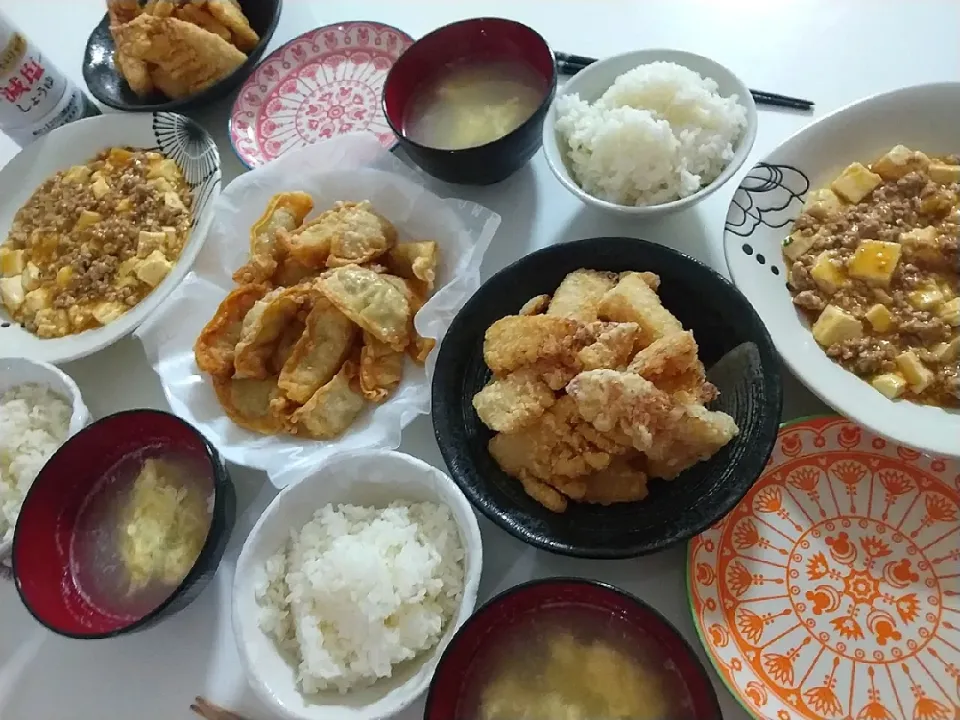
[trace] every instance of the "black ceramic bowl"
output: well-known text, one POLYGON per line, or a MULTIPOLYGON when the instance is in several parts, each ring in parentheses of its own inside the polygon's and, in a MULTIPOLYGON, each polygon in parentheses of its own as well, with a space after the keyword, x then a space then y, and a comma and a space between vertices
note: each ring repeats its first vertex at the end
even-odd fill
POLYGON ((141 630, 185 608, 199 595, 218 567, 235 520, 235 491, 222 457, 194 427, 171 414, 155 410, 132 410, 111 415, 91 424, 69 439, 53 456, 42 469, 25 498, 14 533, 12 556, 16 587, 25 606, 38 621, 55 633, 80 640, 106 638, 141 630), (132 456, 139 457, 171 451, 188 460, 213 495, 209 530, 199 555, 184 580, 151 610, 123 617, 100 606, 78 580, 82 562, 73 552, 78 532, 78 520, 89 497, 100 487, 101 480, 119 463, 132 456))
POLYGON ((773 448, 780 419, 782 393, 779 361, 769 334, 747 299, 728 281, 707 266, 669 248, 632 238, 595 238, 553 246, 528 255, 490 278, 458 313, 441 343, 432 388, 432 414, 436 438, 451 475, 474 505, 498 525, 529 544, 564 555, 597 558, 633 557, 657 551, 700 533, 730 512, 759 476, 773 448), (652 271, 661 277, 659 295, 664 305, 695 335, 709 378, 722 392, 710 408, 722 410, 735 418, 741 433, 709 460, 697 464, 672 481, 651 480, 648 497, 639 502, 603 506, 572 503, 564 513, 552 513, 526 495, 519 482, 504 474, 486 449, 492 432, 479 420, 471 400, 491 377, 482 355, 484 332, 497 319, 517 312, 526 300, 541 294, 553 293, 567 273, 582 268, 610 271, 652 271), (712 370, 712 366, 733 349, 739 349, 712 370))
POLYGON ((223 98, 240 85, 252 71, 262 56, 274 33, 281 13, 282 0, 239 0, 239 4, 247 17, 251 26, 259 34, 260 42, 248 55, 247 60, 231 74, 205 90, 185 98, 172 100, 159 93, 143 99, 134 93, 116 67, 113 58, 115 47, 114 41, 109 29, 109 18, 105 15, 88 38, 82 66, 83 76, 90 92, 97 100, 110 107, 124 111, 146 111, 194 109, 223 98))
POLYGON ((541 146, 543 121, 556 91, 557 75, 554 56, 545 40, 531 28, 515 21, 497 18, 478 18, 458 22, 439 28, 416 42, 394 63, 384 83, 383 108, 388 123, 409 157, 427 173, 445 182, 485 186, 502 181, 526 164, 541 146), (443 150, 422 145, 406 137, 403 132, 404 118, 410 102, 424 85, 432 82, 445 67, 456 62, 487 59, 519 61, 532 69, 543 79, 545 89, 541 104, 528 120, 506 136, 481 146, 457 150, 443 150))

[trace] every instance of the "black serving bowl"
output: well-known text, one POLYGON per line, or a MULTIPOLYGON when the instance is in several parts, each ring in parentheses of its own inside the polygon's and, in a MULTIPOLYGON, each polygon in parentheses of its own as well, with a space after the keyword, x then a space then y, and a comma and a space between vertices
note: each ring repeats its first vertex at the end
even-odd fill
POLYGON ((235 521, 236 502, 234 488, 224 462, 214 447, 192 426, 170 413, 146 409, 121 412, 98 420, 71 437, 45 464, 26 496, 15 529, 12 553, 14 577, 19 596, 33 617, 56 634, 79 639, 107 638, 144 629, 185 608, 195 599, 216 572, 235 521), (210 523, 203 547, 189 572, 175 589, 148 612, 121 616, 99 606, 78 582, 79 561, 73 551, 80 516, 89 497, 101 487, 101 481, 126 459, 173 452, 188 460, 212 495, 210 523))
POLYGON ((432 414, 436 438, 451 475, 473 504, 490 519, 526 543, 560 554, 594 558, 626 558, 658 551, 702 532, 732 510, 762 472, 776 440, 782 404, 781 367, 770 336, 750 303, 732 284, 707 266, 668 247, 632 238, 594 238, 553 246, 530 254, 490 278, 462 307, 442 340, 432 386, 432 414), (553 293, 567 274, 582 267, 606 271, 651 271, 661 276, 659 295, 664 305, 695 335, 709 378, 722 394, 710 407, 732 415, 741 433, 711 458, 692 467, 672 481, 651 480, 648 497, 639 502, 603 506, 573 503, 562 513, 551 512, 526 495, 520 483, 501 470, 486 448, 493 433, 481 422, 472 405, 472 398, 491 378, 482 356, 484 332, 495 320, 517 312, 525 302, 536 295, 553 293), (724 362, 712 368, 725 355, 724 362))
POLYGON ((196 109, 226 96, 240 85, 252 71, 264 53, 276 29, 282 9, 282 0, 239 0, 239 4, 254 30, 259 34, 260 42, 248 55, 247 60, 232 73, 204 90, 184 98, 173 100, 159 93, 142 98, 133 92, 114 64, 115 44, 109 28, 109 18, 106 14, 88 38, 82 66, 83 77, 91 94, 99 101, 108 106, 123 111, 148 111, 196 109))
POLYGON ((515 21, 498 18, 476 18, 453 23, 438 29, 420 39, 404 52, 391 68, 384 85, 383 108, 388 123, 409 157, 427 173, 445 182, 461 184, 484 185, 500 182, 519 170, 541 148, 543 122, 556 91, 557 74, 554 56, 545 40, 531 28, 515 21), (403 134, 404 117, 409 103, 424 85, 433 81, 444 68, 455 62, 486 59, 521 61, 541 76, 544 82, 544 96, 537 110, 520 126, 503 137, 481 146, 457 150, 438 149, 419 144, 403 134))

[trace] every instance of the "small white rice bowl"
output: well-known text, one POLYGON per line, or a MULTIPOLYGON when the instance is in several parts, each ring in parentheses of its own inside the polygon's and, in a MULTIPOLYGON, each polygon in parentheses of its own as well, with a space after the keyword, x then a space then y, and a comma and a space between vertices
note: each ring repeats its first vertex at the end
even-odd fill
POLYGON ((292 720, 382 720, 410 705, 428 686, 439 658, 458 628, 474 610, 482 563, 482 546, 476 518, 465 497, 445 473, 417 459, 391 450, 338 453, 310 476, 284 489, 269 505, 251 531, 238 558, 233 590, 233 625, 242 665, 253 690, 278 716, 292 720))
POLYGON ((593 102, 582 99, 579 93, 572 91, 557 97, 555 128, 559 152, 564 156, 573 180, 590 196, 621 206, 653 206, 689 197, 715 181, 734 158, 736 146, 748 126, 748 110, 737 94, 723 96, 716 81, 680 64, 660 61, 642 64, 617 76, 611 85, 593 102))

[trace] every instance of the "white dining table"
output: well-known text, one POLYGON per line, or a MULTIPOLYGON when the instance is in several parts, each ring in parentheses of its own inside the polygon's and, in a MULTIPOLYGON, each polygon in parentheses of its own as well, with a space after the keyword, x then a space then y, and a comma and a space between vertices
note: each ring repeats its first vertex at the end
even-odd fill
MULTIPOLYGON (((812 114, 763 108, 754 151, 741 173, 804 125, 860 98, 908 85, 960 79, 960 3, 955 0, 441 0, 287 0, 270 49, 312 28, 348 20, 375 20, 396 26, 416 38, 441 25, 470 16, 504 16, 535 27, 555 49, 583 55, 602 56, 644 47, 678 48, 709 56, 732 69, 753 88, 813 99, 817 110, 812 114)), ((228 549, 215 579, 188 609, 144 632, 108 640, 82 641, 61 638, 40 627, 22 606, 12 583, 0 580, 0 720, 172 720, 192 718, 188 705, 197 694, 254 720, 273 717, 249 689, 239 663, 231 625, 231 585, 236 557, 252 524, 276 492, 262 472, 232 465, 230 471, 238 493, 238 520, 228 549)), ((500 185, 481 188, 449 186, 423 179, 436 194, 474 200, 501 214, 503 220, 482 265, 484 279, 536 248, 581 238, 609 235, 639 237, 676 248, 726 273, 722 241, 724 218, 738 178, 692 209, 661 220, 615 219, 587 208, 559 186, 539 153, 528 166, 500 185)), ((692 622, 686 586, 686 546, 679 546, 649 557, 623 561, 592 561, 557 556, 528 547, 481 517, 485 556, 480 602, 520 582, 547 576, 581 576, 611 583, 639 596, 663 613, 691 643, 709 668, 692 622)), ((94 418, 129 408, 168 408, 159 382, 136 339, 130 337, 101 352, 63 367, 77 382, 94 418)), ((0 0, 0 8, 30 36, 57 66, 82 86, 81 63, 87 36, 105 12, 103 0, 0 0)), ((226 139, 230 98, 193 115, 220 144, 226 184, 244 170, 226 139)), ((405 429, 400 449, 443 468, 429 416, 422 416, 405 429)), ((784 420, 827 411, 825 407, 785 371, 784 420)), ((725 719, 736 720, 750 717, 710 669, 725 719)), ((17 146, 0 134, 0 165, 14 156, 17 146)), ((423 699, 396 717, 405 720, 422 718, 423 699)))

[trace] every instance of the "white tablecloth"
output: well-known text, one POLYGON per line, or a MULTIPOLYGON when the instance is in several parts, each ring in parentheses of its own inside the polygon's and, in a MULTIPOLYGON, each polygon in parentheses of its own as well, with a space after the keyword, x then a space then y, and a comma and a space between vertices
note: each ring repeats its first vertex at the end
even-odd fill
MULTIPOLYGON (((449 21, 479 15, 511 17, 537 28, 556 49, 584 55, 601 56, 641 47, 672 47, 708 55, 734 69, 751 87, 814 99, 819 117, 861 97, 911 84, 960 79, 960 3, 950 0, 501 0, 449 2, 414 0, 286 0, 272 48, 313 27, 345 20, 378 20, 398 27, 417 37, 449 21)), ((274 494, 262 474, 234 466, 240 513, 232 541, 216 579, 190 608, 147 632, 105 641, 70 641, 45 632, 23 609, 11 584, 0 582, 0 717, 4 720, 171 720, 191 718, 188 705, 197 693, 257 720, 270 716, 252 695, 240 670, 230 625, 229 602, 234 559, 253 521, 274 494)), ((502 185, 479 189, 433 187, 444 197, 454 193, 497 210, 504 219, 484 262, 484 277, 536 248, 573 239, 609 234, 641 237, 673 246, 725 272, 721 240, 723 219, 737 180, 692 210, 657 222, 612 219, 588 210, 559 187, 540 156, 502 185)), ((699 648, 691 620, 684 581, 685 548, 681 547, 644 559, 616 562, 585 561, 554 556, 529 548, 481 518, 486 557, 480 600, 530 578, 560 575, 584 576, 610 582, 639 595, 660 610, 699 648)), ((130 339, 64 368, 76 380, 94 417, 133 407, 167 407, 161 389, 136 340, 130 339)), ((80 66, 86 37, 103 14, 103 0, 0 0, 0 6, 60 67, 82 85, 80 66)), ((811 119, 807 114, 762 110, 755 151, 744 170, 811 119)), ((229 100, 196 115, 221 144, 226 182, 243 170, 225 138, 229 100)), ((407 428, 401 449, 443 468, 427 416, 407 428)), ((824 411, 823 406, 792 378, 787 378, 785 419, 824 411)), ((727 720, 749 717, 713 674, 727 720)), ((0 134, 0 164, 13 156, 16 147, 0 134)), ((399 716, 399 720, 421 718, 422 702, 399 716)))

